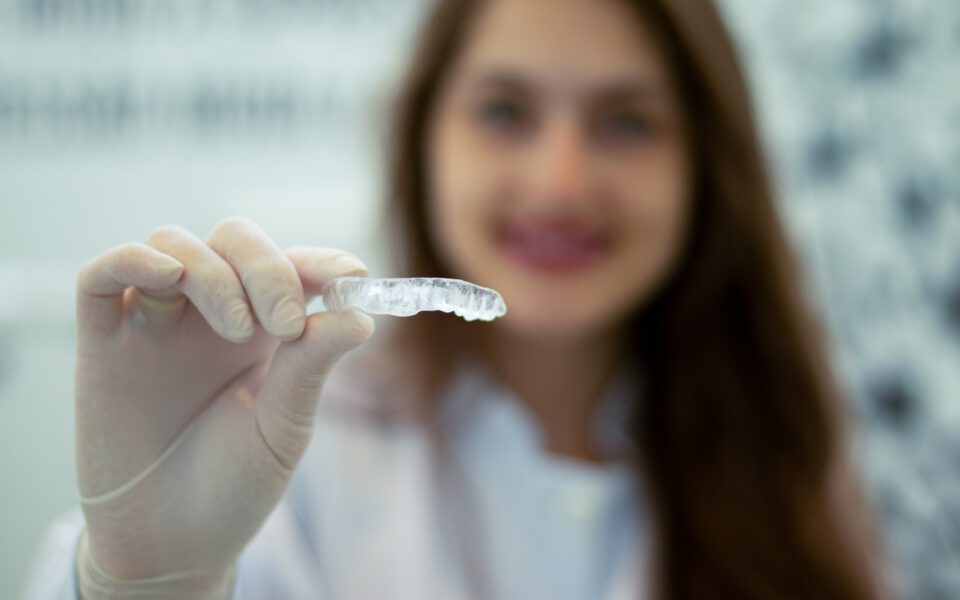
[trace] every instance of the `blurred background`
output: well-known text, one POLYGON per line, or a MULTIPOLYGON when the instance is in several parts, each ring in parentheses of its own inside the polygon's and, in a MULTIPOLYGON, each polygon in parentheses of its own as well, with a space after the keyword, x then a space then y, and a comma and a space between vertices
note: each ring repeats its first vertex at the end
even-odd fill
MULTIPOLYGON (((0 0, 0 553, 0 598, 16 598, 43 530, 54 517, 76 503, 72 403, 74 283, 78 268, 93 256, 125 241, 142 240, 158 225, 179 223, 203 237, 221 217, 244 214, 261 224, 281 245, 308 244, 342 247, 360 255, 377 275, 386 269, 379 227, 386 114, 425 0, 0 0)), ((886 532, 896 579, 907 598, 960 598, 960 4, 954 0, 815 0, 799 3, 720 0, 748 69, 766 144, 777 175, 783 214, 805 264, 813 297, 831 333, 832 355, 856 414, 857 458, 886 532)))

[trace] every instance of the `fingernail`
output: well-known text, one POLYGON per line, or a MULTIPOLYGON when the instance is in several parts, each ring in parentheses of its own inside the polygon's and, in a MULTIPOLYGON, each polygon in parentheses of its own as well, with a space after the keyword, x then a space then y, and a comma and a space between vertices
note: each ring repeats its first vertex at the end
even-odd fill
POLYGON ((160 275, 164 275, 171 274, 175 272, 183 270, 184 266, 183 264, 174 258, 163 255, 154 258, 151 265, 153 270, 160 275))
POLYGON ((252 315, 246 306, 240 304, 230 311, 230 316, 228 320, 228 327, 231 337, 240 340, 245 340, 251 337, 255 331, 255 326, 252 315))
POLYGON ((375 323, 372 317, 362 312, 356 312, 355 315, 360 333, 362 342, 370 338, 373 334, 375 330, 375 323))
POLYGON ((343 254, 335 259, 334 264, 337 271, 344 275, 368 275, 368 270, 365 264, 353 255, 347 254, 343 254))
POLYGON ((274 315, 272 321, 273 325, 273 329, 272 333, 281 337, 290 338, 299 337, 303 332, 306 320, 306 315, 305 310, 302 304, 289 297, 282 300, 274 311, 274 315))
POLYGON ((339 338, 341 344, 341 351, 345 352, 360 345, 372 336, 375 328, 375 324, 372 318, 364 313, 360 312, 351 311, 342 314, 340 323, 339 338))

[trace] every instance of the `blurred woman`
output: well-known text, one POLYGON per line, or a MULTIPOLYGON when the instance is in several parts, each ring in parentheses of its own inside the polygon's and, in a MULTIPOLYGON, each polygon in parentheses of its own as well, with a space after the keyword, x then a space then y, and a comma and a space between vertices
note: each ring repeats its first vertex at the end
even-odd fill
POLYGON ((79 276, 77 396, 78 468, 83 514, 64 521, 51 539, 44 594, 70 596, 75 584, 84 597, 417 598, 872 598, 882 596, 869 520, 845 451, 840 401, 772 197, 742 74, 727 34, 710 1, 530 0, 440 0, 428 20, 397 108, 389 191, 400 275, 460 277, 501 291, 509 314, 490 325, 468 324, 446 315, 422 315, 388 325, 364 351, 353 354, 319 393, 334 362, 373 333, 371 319, 355 313, 306 315, 303 305, 334 277, 366 272, 360 260, 339 251, 310 247, 280 250, 258 226, 242 218, 222 221, 204 241, 177 226, 158 229, 144 244, 128 243, 93 260, 79 276))

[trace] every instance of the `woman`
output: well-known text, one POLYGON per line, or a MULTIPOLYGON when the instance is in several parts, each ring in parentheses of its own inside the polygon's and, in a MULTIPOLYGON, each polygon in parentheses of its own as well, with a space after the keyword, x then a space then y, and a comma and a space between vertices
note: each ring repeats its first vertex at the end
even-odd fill
POLYGON ((74 574, 83 597, 420 598, 872 598, 882 594, 868 552, 869 528, 842 445, 838 402, 772 200, 742 76, 717 13, 707 0, 682 2, 567 0, 440 0, 427 24, 398 110, 390 192, 405 274, 460 277, 501 291, 510 309, 506 318, 489 326, 467 325, 442 314, 405 319, 336 371, 318 407, 317 396, 333 363, 372 334, 371 319, 358 314, 304 314, 304 301, 332 278, 366 271, 356 257, 311 247, 280 251, 256 225, 241 219, 225 220, 203 241, 176 227, 159 228, 144 244, 127 244, 92 261, 79 276, 77 397, 78 471, 84 518, 63 526, 59 555, 71 557, 48 588, 69 597, 74 574))

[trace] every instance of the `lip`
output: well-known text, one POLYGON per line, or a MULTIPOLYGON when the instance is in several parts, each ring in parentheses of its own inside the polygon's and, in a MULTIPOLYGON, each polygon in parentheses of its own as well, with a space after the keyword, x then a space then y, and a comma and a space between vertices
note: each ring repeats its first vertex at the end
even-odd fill
POLYGON ((509 258, 525 267, 536 271, 560 274, 583 270, 596 265, 608 255, 611 247, 611 236, 606 229, 582 222, 515 222, 505 224, 498 230, 498 243, 503 253, 509 258))

